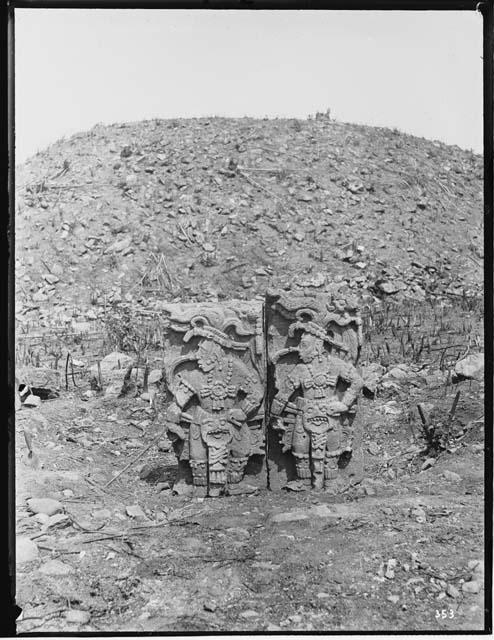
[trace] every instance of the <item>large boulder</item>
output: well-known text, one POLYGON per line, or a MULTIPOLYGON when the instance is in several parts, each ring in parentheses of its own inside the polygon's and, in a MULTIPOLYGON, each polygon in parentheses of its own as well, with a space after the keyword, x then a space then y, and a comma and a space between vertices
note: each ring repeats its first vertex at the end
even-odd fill
MULTIPOLYGON (((133 357, 121 352, 115 351, 104 357, 100 362, 101 376, 106 377, 113 371, 123 370, 123 375, 125 375, 125 371, 134 361, 133 357)), ((98 378, 98 365, 95 364, 90 367, 90 374, 94 377, 98 378)))
POLYGON ((479 353, 477 354, 472 354, 457 362, 455 366, 455 374, 459 380, 467 379, 482 380, 484 373, 484 353, 479 353))

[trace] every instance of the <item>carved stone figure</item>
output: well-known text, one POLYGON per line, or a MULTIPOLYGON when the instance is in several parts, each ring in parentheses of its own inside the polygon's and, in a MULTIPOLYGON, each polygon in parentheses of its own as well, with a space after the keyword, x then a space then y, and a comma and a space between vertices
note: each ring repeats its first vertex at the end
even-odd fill
MULTIPOLYGON (((353 302, 342 299, 332 300, 323 297, 290 299, 274 292, 268 292, 266 306, 268 317, 268 357, 275 389, 270 399, 270 427, 281 435, 282 454, 290 451, 294 460, 294 478, 317 489, 338 490, 342 484, 339 471, 341 458, 345 454, 351 455, 353 446, 353 423, 356 411, 356 404, 363 382, 354 365, 358 358, 362 342, 361 322, 353 302)), ((283 467, 283 456, 277 461, 283 467)))
MULTIPOLYGON (((230 485, 238 484, 243 479, 250 457, 264 455, 263 402, 264 393, 262 323, 261 312, 242 315, 239 306, 235 311, 230 307, 210 307, 194 305, 195 314, 190 314, 191 308, 171 309, 170 330, 181 336, 180 355, 169 361, 166 371, 166 380, 172 399, 166 413, 169 435, 176 444, 175 449, 180 462, 188 462, 193 485, 213 496, 218 495, 230 485)), ((178 338, 175 334, 175 350, 178 338)))

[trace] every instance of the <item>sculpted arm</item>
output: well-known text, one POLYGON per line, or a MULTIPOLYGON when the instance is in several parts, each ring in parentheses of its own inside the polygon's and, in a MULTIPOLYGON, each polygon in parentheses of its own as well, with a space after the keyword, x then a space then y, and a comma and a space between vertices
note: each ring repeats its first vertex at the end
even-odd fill
POLYGON ((237 420, 242 422, 256 413, 262 401, 264 393, 260 379, 254 375, 242 364, 238 363, 236 367, 236 374, 239 380, 238 388, 242 396, 238 402, 238 409, 234 410, 237 420), (236 414, 239 410, 244 415, 236 414))
POLYGON ((166 412, 166 420, 168 424, 168 432, 175 435, 181 439, 185 439, 185 434, 179 424, 183 415, 183 409, 187 403, 196 393, 191 383, 186 379, 180 375, 175 378, 175 383, 173 387, 173 394, 174 398, 166 412))
POLYGON ((342 363, 338 372, 338 377, 350 384, 345 392, 342 401, 348 408, 355 402, 364 384, 363 380, 353 365, 346 363, 342 363))
POLYGON ((248 416, 256 411, 261 403, 263 398, 263 388, 260 380, 253 376, 248 377, 240 388, 245 392, 245 397, 241 400, 240 405, 246 416, 248 416))
POLYGON ((278 390, 273 399, 271 406, 271 412, 273 416, 278 417, 286 412, 293 413, 297 411, 297 407, 290 399, 295 391, 302 385, 298 364, 289 374, 282 376, 278 370, 276 373, 276 386, 278 390))

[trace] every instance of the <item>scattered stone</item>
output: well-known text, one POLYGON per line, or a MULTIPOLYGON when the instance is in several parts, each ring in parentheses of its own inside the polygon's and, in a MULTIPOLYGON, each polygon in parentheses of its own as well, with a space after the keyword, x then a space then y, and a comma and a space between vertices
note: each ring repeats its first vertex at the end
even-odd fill
POLYGON ((452 598, 457 598, 460 596, 460 592, 454 585, 448 584, 446 588, 446 594, 452 598))
POLYGON ((411 510, 411 515, 416 518, 415 519, 417 523, 424 524, 427 520, 427 518, 426 513, 424 509, 420 507, 416 507, 411 510))
POLYGON ((394 604, 398 603, 399 599, 400 599, 399 595, 389 595, 386 599, 394 604))
MULTIPOLYGON (((47 522, 46 523, 46 528, 48 528, 56 525, 60 523, 61 522, 67 521, 67 523, 69 519, 67 515, 62 513, 59 513, 49 517, 47 522)), ((40 515, 44 515, 42 514, 37 514, 40 515)))
POLYGON ((158 484, 157 482, 156 488, 158 492, 169 491, 170 491, 170 486, 168 482, 159 482, 158 484))
POLYGON ((148 464, 144 464, 146 465, 143 465, 139 472, 139 479, 144 480, 150 476, 154 469, 153 465, 148 464))
POLYGON ((217 603, 211 600, 210 600, 203 602, 203 606, 204 610, 212 612, 216 611, 218 607, 217 603))
POLYGON ((173 494, 181 496, 191 496, 194 491, 194 486, 185 482, 184 480, 180 480, 173 485, 173 494))
POLYGON ((297 624, 301 622, 302 622, 302 616, 299 614, 295 614, 290 616, 289 615, 289 620, 293 623, 297 624))
POLYGON ((48 273, 46 273, 42 275, 42 277, 43 279, 50 284, 55 284, 60 281, 59 280, 58 276, 48 273))
POLYGON ((368 450, 371 455, 378 455, 380 451, 380 448, 378 444, 374 442, 373 442, 368 445, 368 450))
POLYGON ((457 377, 461 379, 467 379, 482 380, 484 373, 484 353, 479 353, 477 354, 472 354, 457 362, 454 370, 457 377))
POLYGON ((462 591, 466 593, 469 593, 474 594, 479 593, 481 589, 481 585, 480 581, 473 580, 468 582, 463 583, 462 587, 462 591))
POLYGON ((50 518, 51 517, 43 513, 38 513, 33 516, 33 519, 40 523, 40 524, 44 526, 45 525, 49 522, 50 518))
POLYGON ((398 292, 399 291, 399 287, 396 282, 382 281, 384 282, 380 282, 376 283, 378 289, 382 292, 388 295, 391 295, 398 292))
POLYGON ((26 536, 18 536, 16 539, 15 553, 16 557, 16 564, 21 564, 26 562, 30 562, 37 559, 39 555, 38 548, 35 542, 31 540, 26 536))
POLYGON ((62 492, 63 496, 66 498, 70 498, 74 496, 74 492, 70 489, 64 489, 62 492))
POLYGON ((392 378, 398 380, 407 380, 410 376, 410 372, 407 365, 404 364, 394 367, 390 370, 388 372, 384 377, 385 379, 392 378))
POLYGON ((444 470, 442 474, 445 479, 452 482, 461 482, 462 479, 460 475, 454 472, 448 470, 444 470))
POLYGON ((396 567, 396 559, 393 558, 388 560, 387 565, 386 572, 385 570, 384 576, 389 579, 394 579, 395 575, 395 571, 394 570, 396 567))
POLYGON ((71 609, 65 613, 65 617, 67 622, 81 624, 87 624, 90 620, 90 614, 86 611, 75 609, 71 609))
POLYGON ((485 570, 483 562, 479 560, 470 560, 467 565, 468 569, 474 573, 475 574, 484 575, 485 570))
POLYGON ((105 398, 116 398, 119 396, 122 389, 122 385, 109 385, 105 390, 105 398))
POLYGON ((49 498, 33 498, 28 500, 27 499, 27 503, 29 510, 36 514, 41 513, 51 516, 63 510, 63 504, 56 500, 49 498))
POLYGON ((98 393, 94 390, 88 390, 84 392, 82 397, 84 401, 92 398, 96 396, 97 394, 98 393))
MULTIPOLYGON (((103 377, 110 372, 121 369, 125 376, 125 370, 133 363, 134 359, 130 356, 121 352, 115 351, 104 357, 100 362, 101 375, 103 377)), ((90 375, 97 378, 98 376, 98 366, 96 364, 91 366, 89 371, 90 375)))
POLYGON ((150 371, 148 378, 148 384, 156 384, 162 380, 162 370, 160 369, 155 369, 150 371))
POLYGON ((227 495, 233 496, 236 495, 242 495, 253 494, 259 491, 259 487, 254 486, 249 484, 244 481, 228 486, 227 495))
POLYGON ((112 514, 110 510, 105 508, 104 509, 100 509, 95 511, 91 514, 93 518, 101 520, 106 520, 110 519, 112 514))
POLYGON ((282 523, 309 519, 309 515, 302 511, 294 511, 288 512, 274 514, 268 517, 269 522, 277 524, 282 523))
POLYGON ((256 611, 252 610, 246 610, 239 613, 240 617, 248 619, 248 618, 252 618, 259 617, 260 614, 256 611))
POLYGON ((421 470, 423 471, 428 469, 432 467, 435 463, 436 462, 435 458, 427 458, 423 463, 421 466, 421 470))
POLYGON ((70 565, 64 563, 58 560, 50 560, 42 565, 40 568, 40 572, 46 575, 53 576, 63 576, 68 575, 74 572, 74 568, 70 565))
POLYGON ((25 399, 23 403, 24 406, 27 407, 38 408, 41 404, 41 398, 38 396, 33 394, 29 394, 25 399))
POLYGON ((325 599, 330 597, 330 594, 325 592, 320 592, 316 594, 316 597, 319 599, 325 599))
POLYGON ((238 536, 242 538, 246 539, 250 538, 250 534, 248 530, 240 527, 231 527, 226 529, 227 532, 238 536))
POLYGON ((287 483, 284 487, 286 490, 295 492, 304 491, 308 489, 308 487, 306 483, 305 483, 301 480, 292 480, 287 483))
POLYGON ((142 518, 147 519, 146 515, 140 506, 136 504, 137 505, 132 505, 126 506, 126 512, 129 517, 136 518, 142 518))

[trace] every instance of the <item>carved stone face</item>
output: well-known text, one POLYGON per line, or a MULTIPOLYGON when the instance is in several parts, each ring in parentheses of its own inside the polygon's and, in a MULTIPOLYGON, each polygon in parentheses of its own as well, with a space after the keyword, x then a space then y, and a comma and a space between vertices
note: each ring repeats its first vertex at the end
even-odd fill
POLYGON ((299 355, 301 359, 304 363, 308 363, 315 359, 323 350, 323 341, 319 338, 310 334, 306 333, 302 337, 299 344, 299 355))
POLYGON ((215 368, 216 365, 220 362, 222 355, 222 351, 220 347, 210 340, 206 340, 199 345, 197 353, 197 361, 199 366, 204 372, 208 372, 215 368))
POLYGON ((201 426, 201 434, 204 441, 208 446, 219 448, 227 445, 232 440, 232 436, 229 424, 224 420, 218 420, 215 421, 211 420, 206 420, 201 426))
POLYGON ((312 433, 324 433, 329 429, 330 425, 328 416, 324 406, 315 405, 310 405, 306 408, 303 419, 306 430, 312 433))

